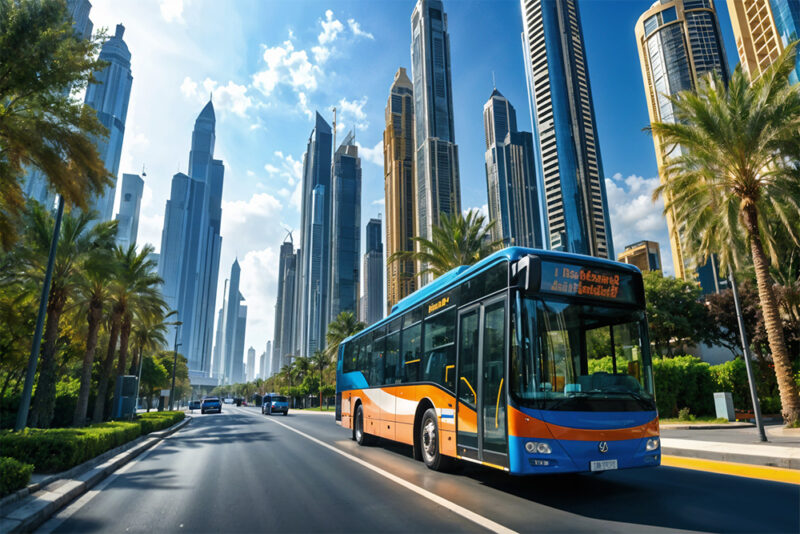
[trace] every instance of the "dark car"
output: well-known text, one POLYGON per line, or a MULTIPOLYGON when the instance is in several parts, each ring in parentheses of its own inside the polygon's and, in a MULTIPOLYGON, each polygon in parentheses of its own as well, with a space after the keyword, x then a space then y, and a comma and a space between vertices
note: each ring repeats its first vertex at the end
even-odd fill
POLYGON ((190 410, 201 409, 201 401, 199 400, 191 400, 189 403, 189 408, 190 410))
POLYGON ((266 394, 262 400, 262 414, 271 415, 274 413, 283 413, 284 416, 288 414, 288 400, 286 396, 275 394, 266 394))
POLYGON ((201 406, 201 413, 204 414, 211 412, 221 413, 222 409, 222 404, 219 398, 215 397, 208 397, 203 400, 201 406))

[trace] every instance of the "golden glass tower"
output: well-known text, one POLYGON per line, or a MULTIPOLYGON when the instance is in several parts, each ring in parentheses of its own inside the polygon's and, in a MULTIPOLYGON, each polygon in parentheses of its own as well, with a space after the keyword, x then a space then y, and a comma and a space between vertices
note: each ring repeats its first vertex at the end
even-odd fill
MULTIPOLYGON (((399 68, 394 78, 385 112, 384 153, 386 227, 387 258, 398 251, 414 251, 414 243, 411 238, 418 234, 415 227, 417 219, 415 209, 414 134, 414 112, 413 87, 404 68, 399 68)), ((393 305, 416 289, 415 266, 414 261, 398 261, 387 263, 387 306, 389 312, 393 305)))
MULTIPOLYGON (((674 122, 673 106, 668 97, 681 91, 695 89, 699 78, 711 72, 716 72, 727 82, 728 74, 723 46, 713 0, 658 0, 637 21, 635 31, 649 113, 650 122, 674 122)), ((680 230, 677 226, 672 212, 667 212, 666 218, 676 278, 693 279, 695 274, 690 271, 681 245, 680 230)), ((658 138, 653 136, 659 175, 663 178, 663 166, 668 155, 658 138)), ((701 284, 709 289, 717 282, 716 273, 703 273, 707 267, 713 270, 715 265, 711 264, 698 270, 701 284)))

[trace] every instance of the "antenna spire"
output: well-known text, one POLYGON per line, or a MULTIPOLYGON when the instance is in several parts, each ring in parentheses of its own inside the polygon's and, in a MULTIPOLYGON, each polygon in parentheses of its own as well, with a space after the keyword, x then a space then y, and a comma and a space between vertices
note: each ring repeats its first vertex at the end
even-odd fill
POLYGON ((497 90, 496 89, 496 83, 495 76, 495 72, 493 69, 492 73, 492 77, 493 89, 497 90))
POLYGON ((333 149, 336 150, 336 135, 337 131, 336 124, 336 114, 337 110, 336 107, 332 107, 334 117, 333 120, 333 149))

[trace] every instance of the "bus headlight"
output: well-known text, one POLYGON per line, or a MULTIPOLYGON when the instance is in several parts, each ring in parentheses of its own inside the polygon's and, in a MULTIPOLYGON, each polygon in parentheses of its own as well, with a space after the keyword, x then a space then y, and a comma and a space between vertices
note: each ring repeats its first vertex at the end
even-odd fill
POLYGON ((659 446, 659 439, 660 438, 657 437, 653 438, 649 438, 646 443, 646 451, 651 451, 657 449, 659 446))
POLYGON ((551 454, 552 450, 548 443, 540 442, 536 442, 530 441, 525 444, 526 451, 532 454, 534 453, 545 454, 551 454))

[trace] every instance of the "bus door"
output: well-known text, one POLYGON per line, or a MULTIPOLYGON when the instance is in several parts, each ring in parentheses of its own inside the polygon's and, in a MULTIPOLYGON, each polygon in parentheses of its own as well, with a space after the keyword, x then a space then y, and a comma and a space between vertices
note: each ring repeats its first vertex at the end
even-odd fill
POLYGON ((504 370, 506 312, 505 297, 501 296, 463 309, 459 312, 457 403, 457 451, 460 456, 508 468, 507 443, 506 404, 504 370))

